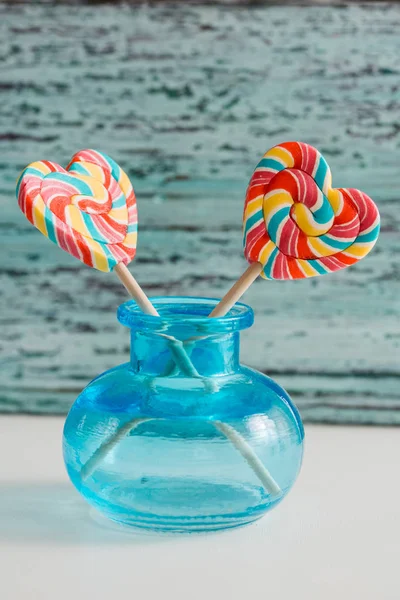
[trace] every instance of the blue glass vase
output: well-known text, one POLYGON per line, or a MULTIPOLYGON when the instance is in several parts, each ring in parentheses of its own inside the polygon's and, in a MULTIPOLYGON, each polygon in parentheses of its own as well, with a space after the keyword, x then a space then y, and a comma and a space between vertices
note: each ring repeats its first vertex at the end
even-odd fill
POLYGON ((118 320, 131 329, 131 361, 109 370, 96 378, 84 389, 70 410, 65 424, 63 445, 65 462, 72 483, 91 505, 113 520, 138 527, 167 531, 199 531, 231 528, 254 521, 280 502, 291 488, 299 472, 302 460, 304 431, 298 411, 285 391, 268 377, 239 363, 239 332, 253 324, 253 310, 240 302, 224 318, 206 318, 219 301, 205 298, 159 297, 152 300, 160 317, 145 315, 132 300, 118 308, 118 320))

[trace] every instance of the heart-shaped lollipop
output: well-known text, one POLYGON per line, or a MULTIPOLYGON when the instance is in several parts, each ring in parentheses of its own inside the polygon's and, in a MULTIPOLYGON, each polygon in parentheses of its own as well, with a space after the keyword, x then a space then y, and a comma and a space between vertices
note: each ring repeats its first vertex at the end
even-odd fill
POLYGON ((127 264, 135 257, 137 238, 137 211, 135 195, 128 177, 115 161, 105 154, 94 150, 82 150, 74 155, 66 170, 56 163, 48 161, 40 161, 30 164, 22 173, 17 184, 17 195, 20 208, 31 223, 53 242, 89 266, 102 271, 111 271, 118 263, 127 264))
POLYGON ((266 153, 255 169, 247 190, 244 213, 244 239, 245 257, 250 263, 258 262, 263 265, 262 276, 268 279, 296 279, 320 275, 347 267, 366 256, 376 243, 379 233, 379 215, 376 205, 365 193, 355 189, 332 189, 331 172, 323 156, 313 147, 300 142, 287 142, 274 147, 266 153))
POLYGON ((276 146, 266 153, 256 167, 246 193, 243 221, 244 255, 251 265, 224 297, 210 316, 223 316, 233 305, 260 274, 267 279, 299 279, 321 275, 347 267, 360 260, 370 252, 378 238, 380 226, 379 212, 373 201, 364 193, 355 189, 332 188, 331 172, 323 156, 312 146, 299 142, 286 142, 276 146))

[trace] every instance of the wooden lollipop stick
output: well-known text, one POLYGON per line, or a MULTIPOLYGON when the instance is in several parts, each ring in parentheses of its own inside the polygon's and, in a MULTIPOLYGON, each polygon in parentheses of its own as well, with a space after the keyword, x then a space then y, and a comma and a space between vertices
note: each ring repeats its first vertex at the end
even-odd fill
POLYGON ((278 484, 263 464, 249 444, 235 428, 228 424, 220 421, 213 422, 216 429, 220 431, 232 444, 241 455, 251 468, 263 485, 267 492, 274 496, 279 495, 282 491, 278 484))
MULTIPOLYGON (((155 316, 160 316, 159 314, 143 290, 124 263, 119 263, 113 268, 125 288, 145 314, 149 314, 155 316)), ((171 336, 160 334, 169 340, 169 346, 175 362, 179 367, 183 373, 190 377, 198 378, 203 380, 206 389, 210 392, 216 391, 213 382, 203 377, 198 373, 184 347, 182 342, 171 336)))
POLYGON ((120 428, 120 429, 105 442, 99 446, 85 464, 81 467, 81 475, 83 480, 85 480, 92 475, 102 461, 114 448, 118 443, 142 423, 149 421, 152 418, 144 417, 136 417, 135 419, 131 420, 120 428))
MULTIPOLYGON (((247 442, 236 429, 229 425, 220 421, 210 421, 218 431, 219 431, 231 442, 233 446, 241 455, 248 464, 267 492, 274 496, 279 495, 282 490, 247 442)), ((99 467, 104 458, 113 450, 120 441, 127 436, 140 425, 145 422, 159 420, 149 417, 136 417, 125 424, 112 436, 98 448, 81 468, 81 475, 83 480, 88 479, 99 467)))
MULTIPOLYGON (((260 274, 264 267, 261 263, 257 262, 251 264, 216 306, 209 315, 210 318, 215 317, 222 317, 226 315, 234 305, 241 297, 260 274)), ((167 365, 163 376, 168 376, 172 374, 175 366, 171 360, 167 365)), ((197 337, 196 336, 185 341, 186 344, 201 338, 197 337)), ((189 355, 190 350, 188 350, 189 355)))
POLYGON ((116 274, 128 292, 136 302, 143 312, 155 316, 159 316, 159 314, 133 276, 124 263, 119 263, 113 269, 116 274))
MULTIPOLYGON (((264 267, 261 263, 256 262, 251 264, 216 306, 209 315, 209 318, 216 317, 224 317, 247 290, 260 274, 264 267)), ((163 376, 168 376, 172 374, 173 369, 177 367, 170 361, 167 366, 163 376)), ((201 339, 200 337, 192 337, 185 341, 185 344, 201 339)), ((188 354, 191 352, 188 349, 188 354)))
POLYGON ((264 267, 261 263, 257 262, 251 264, 222 299, 209 315, 209 317, 221 317, 226 315, 229 311, 261 273, 264 267))

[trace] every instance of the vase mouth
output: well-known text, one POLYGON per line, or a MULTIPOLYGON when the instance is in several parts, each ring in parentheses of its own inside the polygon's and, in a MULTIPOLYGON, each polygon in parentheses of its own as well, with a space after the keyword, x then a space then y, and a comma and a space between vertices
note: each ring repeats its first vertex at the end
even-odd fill
POLYGON ((120 323, 130 328, 165 333, 175 329, 191 333, 211 334, 228 333, 248 328, 254 323, 254 314, 251 307, 243 303, 236 303, 226 316, 209 318, 210 314, 221 300, 216 298, 180 296, 157 296, 149 298, 160 316, 155 316, 144 313, 134 300, 129 300, 118 307, 117 316, 120 323))

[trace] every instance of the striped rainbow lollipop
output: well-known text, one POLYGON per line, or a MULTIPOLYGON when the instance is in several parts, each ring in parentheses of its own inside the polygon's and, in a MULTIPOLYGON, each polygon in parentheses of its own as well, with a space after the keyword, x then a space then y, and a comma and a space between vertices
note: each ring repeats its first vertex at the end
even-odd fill
POLYGON ((247 190, 243 219, 245 256, 249 263, 261 263, 263 267, 261 274, 265 279, 296 279, 316 276, 339 270, 353 264, 368 254, 375 244, 379 235, 380 221, 378 210, 373 201, 364 193, 355 189, 332 188, 331 172, 323 156, 312 146, 298 142, 286 142, 274 147, 266 153, 256 167, 247 190))
POLYGON ((350 266, 367 255, 376 243, 379 234, 380 220, 378 209, 372 200, 364 193, 355 189, 332 188, 330 169, 321 154, 312 146, 299 142, 285 142, 274 147, 266 153, 258 164, 251 178, 246 195, 243 219, 244 254, 250 265, 210 314, 211 318, 225 315, 259 275, 267 279, 299 279, 321 275, 350 266))
POLYGON ((17 184, 17 195, 19 206, 29 221, 54 243, 89 266, 102 271, 110 271, 118 264, 127 264, 135 257, 137 238, 137 209, 135 195, 128 177, 115 161, 105 154, 94 150, 83 150, 76 153, 66 169, 55 163, 48 161, 40 161, 32 163, 23 171, 17 184))

